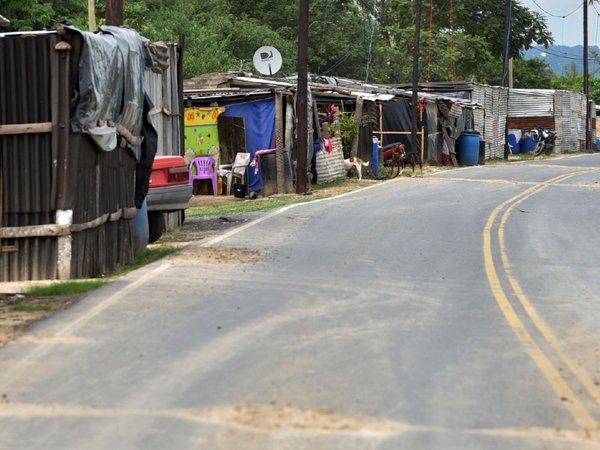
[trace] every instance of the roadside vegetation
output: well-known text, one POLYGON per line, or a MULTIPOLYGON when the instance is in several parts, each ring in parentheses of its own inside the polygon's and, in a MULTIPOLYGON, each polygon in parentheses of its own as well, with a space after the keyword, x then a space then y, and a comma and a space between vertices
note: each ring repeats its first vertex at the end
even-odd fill
MULTIPOLYGON (((273 45, 283 55, 283 66, 278 75, 284 77, 294 75, 297 67, 298 3, 275 0, 252 2, 241 0, 138 0, 124 2, 123 24, 151 40, 178 42, 181 34, 186 35, 183 66, 185 79, 216 72, 252 72, 253 53, 262 45, 273 45)), ((320 25, 310 27, 308 39, 308 72, 315 75, 341 77, 385 84, 408 83, 412 78, 412 68, 405 55, 412 54, 415 26, 415 2, 411 0, 311 0, 309 16, 311 23, 320 25)), ((439 81, 462 80, 494 85, 501 85, 504 42, 501 32, 504 28, 505 2, 494 0, 464 0, 453 2, 425 0, 423 4, 422 42, 421 59, 423 66, 419 81, 439 81)), ((555 42, 544 14, 525 6, 521 0, 514 0, 509 50, 514 62, 514 88, 564 89, 582 92, 583 82, 574 65, 566 69, 564 73, 555 73, 543 58, 525 59, 523 55, 535 43, 545 47, 555 42)), ((56 29, 60 21, 66 21, 82 30, 88 30, 88 3, 75 0, 4 0, 1 13, 11 21, 10 31, 56 29)), ((600 103, 600 86, 593 67, 589 94, 596 103, 600 103)), ((96 26, 103 26, 107 1, 95 1, 96 26)), ((589 56, 596 62, 600 59, 595 52, 589 56)))

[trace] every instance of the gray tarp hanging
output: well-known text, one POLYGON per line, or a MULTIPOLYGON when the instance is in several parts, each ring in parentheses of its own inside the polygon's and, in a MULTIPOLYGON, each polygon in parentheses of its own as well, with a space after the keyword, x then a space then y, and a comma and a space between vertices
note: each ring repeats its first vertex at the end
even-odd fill
POLYGON ((102 150, 113 150, 117 140, 111 140, 112 135, 116 138, 117 130, 134 147, 139 146, 142 129, 142 114, 144 103, 144 93, 143 74, 145 69, 153 65, 151 54, 145 45, 148 41, 133 30, 103 25, 97 33, 82 32, 74 28, 69 28, 83 35, 85 43, 82 49, 79 66, 79 94, 72 119, 72 128, 74 132, 87 132, 102 150))

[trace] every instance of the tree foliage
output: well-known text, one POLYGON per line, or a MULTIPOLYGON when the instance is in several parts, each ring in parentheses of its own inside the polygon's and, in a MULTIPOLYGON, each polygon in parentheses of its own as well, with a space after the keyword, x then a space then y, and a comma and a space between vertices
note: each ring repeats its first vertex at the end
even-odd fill
MULTIPOLYGON (((298 1, 284 2, 277 0, 162 0, 125 0, 124 23, 152 40, 177 41, 181 32, 186 36, 184 75, 190 77, 204 73, 238 70, 251 71, 254 51, 262 45, 276 46, 283 55, 283 67, 279 75, 295 73, 298 48, 298 1)), ((309 71, 315 74, 338 76, 384 83, 405 83, 411 79, 415 23, 414 0, 310 0, 309 71)), ((423 12, 421 42, 420 81, 468 80, 494 84, 499 83, 502 64, 504 17, 504 3, 496 0, 423 0, 423 12), (430 10, 433 20, 429 21, 430 10)), ((54 28, 59 20, 65 19, 86 30, 87 14, 84 1, 78 0, 0 0, 0 11, 12 21, 13 28, 21 30, 54 28)), ((511 55, 516 58, 534 43, 546 45, 552 43, 552 37, 542 16, 524 7, 519 0, 514 0, 511 55)), ((103 24, 105 0, 96 0, 97 25, 103 24)), ((531 63, 519 63, 515 66, 542 70, 540 82, 546 82, 544 68, 531 63)), ((538 82, 524 73, 515 78, 533 86, 538 82)))

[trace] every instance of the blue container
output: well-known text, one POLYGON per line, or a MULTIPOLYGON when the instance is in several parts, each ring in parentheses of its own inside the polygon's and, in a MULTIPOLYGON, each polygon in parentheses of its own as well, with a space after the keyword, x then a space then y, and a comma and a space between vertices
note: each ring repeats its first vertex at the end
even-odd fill
POLYGON ((457 142, 457 152, 459 163, 462 165, 472 166, 477 164, 479 159, 480 135, 478 132, 472 131, 465 131, 467 132, 462 132, 457 142))
POLYGON ((521 142, 518 140, 516 135, 514 134, 509 133, 508 136, 508 142, 510 147, 513 154, 522 152, 521 151, 521 142))
POLYGON ((145 198, 140 209, 137 209, 136 214, 133 220, 133 231, 134 243, 136 248, 145 248, 149 241, 149 227, 147 207, 147 202, 145 198))
POLYGON ((596 150, 599 151, 600 151, 600 138, 596 138, 596 150))
POLYGON ((377 137, 373 137, 372 140, 372 158, 371 160, 373 175, 376 179, 378 177, 379 159, 379 142, 377 137))
POLYGON ((521 146, 521 150, 524 152, 531 152, 536 146, 537 142, 536 138, 528 137, 523 139, 521 146))

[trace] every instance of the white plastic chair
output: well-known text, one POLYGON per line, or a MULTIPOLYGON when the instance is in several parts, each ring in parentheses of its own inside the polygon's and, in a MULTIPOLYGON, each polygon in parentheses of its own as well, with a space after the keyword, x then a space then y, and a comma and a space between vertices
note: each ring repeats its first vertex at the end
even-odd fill
POLYGON ((226 177, 227 183, 227 195, 231 195, 231 187, 235 178, 240 178, 240 184, 247 184, 247 168, 250 161, 250 153, 240 152, 236 154, 235 161, 231 164, 219 165, 219 173, 226 177))

